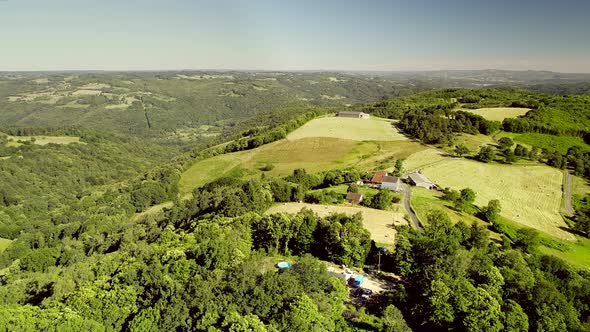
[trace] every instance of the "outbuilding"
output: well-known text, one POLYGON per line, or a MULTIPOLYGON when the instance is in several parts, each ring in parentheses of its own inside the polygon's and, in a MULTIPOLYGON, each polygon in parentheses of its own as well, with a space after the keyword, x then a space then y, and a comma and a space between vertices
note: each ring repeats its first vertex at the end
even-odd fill
POLYGON ((432 189, 436 187, 436 185, 425 176, 423 174, 417 173, 412 173, 408 175, 408 181, 411 185, 419 187, 423 187, 428 189, 432 189))
POLYGON ((359 193, 356 193, 351 192, 347 193, 346 199, 349 203, 354 204, 360 204, 363 200, 363 195, 359 193))
POLYGON ((367 119, 370 117, 369 114, 362 112, 343 111, 342 111, 337 114, 338 118, 339 117, 356 118, 367 119))
POLYGON ((399 177, 391 176, 384 176, 382 179, 381 183, 380 188, 385 189, 396 191, 401 191, 403 190, 400 178, 399 177))

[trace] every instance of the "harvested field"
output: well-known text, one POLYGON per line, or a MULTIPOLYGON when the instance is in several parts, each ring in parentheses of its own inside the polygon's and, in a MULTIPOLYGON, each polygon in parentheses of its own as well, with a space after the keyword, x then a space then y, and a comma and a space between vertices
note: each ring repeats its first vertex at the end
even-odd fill
POLYGON ((478 109, 462 109, 465 111, 472 113, 477 114, 483 117, 488 120, 497 121, 502 121, 506 118, 514 118, 526 114, 531 109, 527 108, 482 108, 478 109))
POLYGON ((417 170, 423 167, 444 161, 448 160, 449 158, 444 152, 436 149, 431 148, 427 148, 427 149, 411 154, 408 158, 404 160, 404 167, 407 172, 417 170))
POLYGON ((393 228, 394 225, 398 225, 407 224, 407 221, 402 217, 404 213, 372 209, 364 207, 322 205, 302 203, 283 203, 285 204, 276 205, 267 210, 267 214, 282 212, 291 213, 296 213, 304 208, 311 209, 321 217, 336 213, 354 214, 360 212, 363 216, 363 225, 371 234, 372 238, 376 243, 390 245, 394 244, 394 240, 396 232, 393 228))
POLYGON ((575 236, 559 227, 567 227, 560 214, 562 191, 563 175, 559 170, 546 166, 486 164, 474 161, 462 159, 451 159, 445 162, 437 163, 423 168, 422 172, 441 187, 450 187, 458 190, 469 187, 477 193, 475 204, 479 206, 485 206, 492 199, 500 199, 502 210, 501 215, 522 225, 535 228, 562 239, 573 240, 575 236))
POLYGON ((287 140, 295 140, 308 137, 329 137, 338 138, 361 141, 371 140, 374 141, 385 141, 408 140, 405 136, 398 132, 390 120, 377 118, 361 119, 334 117, 325 117, 312 120, 288 135, 287 140))
POLYGON ((82 89, 78 90, 77 90, 72 93, 73 96, 89 96, 87 95, 93 96, 97 96, 101 94, 103 92, 100 90, 82 89))

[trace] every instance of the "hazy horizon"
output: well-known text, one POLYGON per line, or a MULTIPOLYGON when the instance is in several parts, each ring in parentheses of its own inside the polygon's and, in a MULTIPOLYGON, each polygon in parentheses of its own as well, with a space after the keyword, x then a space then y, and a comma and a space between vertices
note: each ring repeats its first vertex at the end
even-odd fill
POLYGON ((585 18, 590 11, 590 2, 570 0, 559 2, 526 0, 515 2, 504 0, 490 2, 482 1, 454 0, 442 2, 433 0, 403 1, 303 1, 293 2, 269 0, 250 2, 236 0, 208 1, 176 1, 168 2, 156 0, 118 2, 110 0, 86 3, 70 0, 57 0, 49 2, 30 0, 0 0, 0 40, 3 46, 0 55, 0 71, 164 71, 187 70, 284 71, 322 71, 345 72, 350 71, 401 72, 463 70, 527 70, 569 73, 590 73, 590 35, 590 22, 585 18))

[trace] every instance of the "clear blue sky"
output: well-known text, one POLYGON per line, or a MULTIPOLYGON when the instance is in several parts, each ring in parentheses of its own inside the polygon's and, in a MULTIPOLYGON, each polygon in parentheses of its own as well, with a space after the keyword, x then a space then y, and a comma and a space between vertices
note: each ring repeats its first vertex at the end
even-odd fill
POLYGON ((590 0, 488 0, 392 0, 388 1, 256 0, 177 1, 143 0, 0 0, 0 70, 147 70, 170 69, 377 70, 497 69, 526 69, 571 72, 590 72, 590 0))

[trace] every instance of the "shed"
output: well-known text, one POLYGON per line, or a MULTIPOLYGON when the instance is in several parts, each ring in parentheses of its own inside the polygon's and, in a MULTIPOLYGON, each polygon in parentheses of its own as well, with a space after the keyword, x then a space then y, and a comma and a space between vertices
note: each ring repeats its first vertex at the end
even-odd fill
POLYGON ((340 117, 357 118, 368 119, 370 115, 363 112, 343 111, 342 111, 337 114, 338 117, 340 117))
POLYGON ((354 204, 360 204, 363 200, 363 195, 359 193, 354 193, 351 192, 347 193, 346 199, 349 203, 354 204))
POLYGON ((432 189, 436 187, 436 185, 425 176, 423 174, 417 173, 412 173, 408 175, 408 180, 411 185, 419 187, 423 187, 428 189, 432 189))

